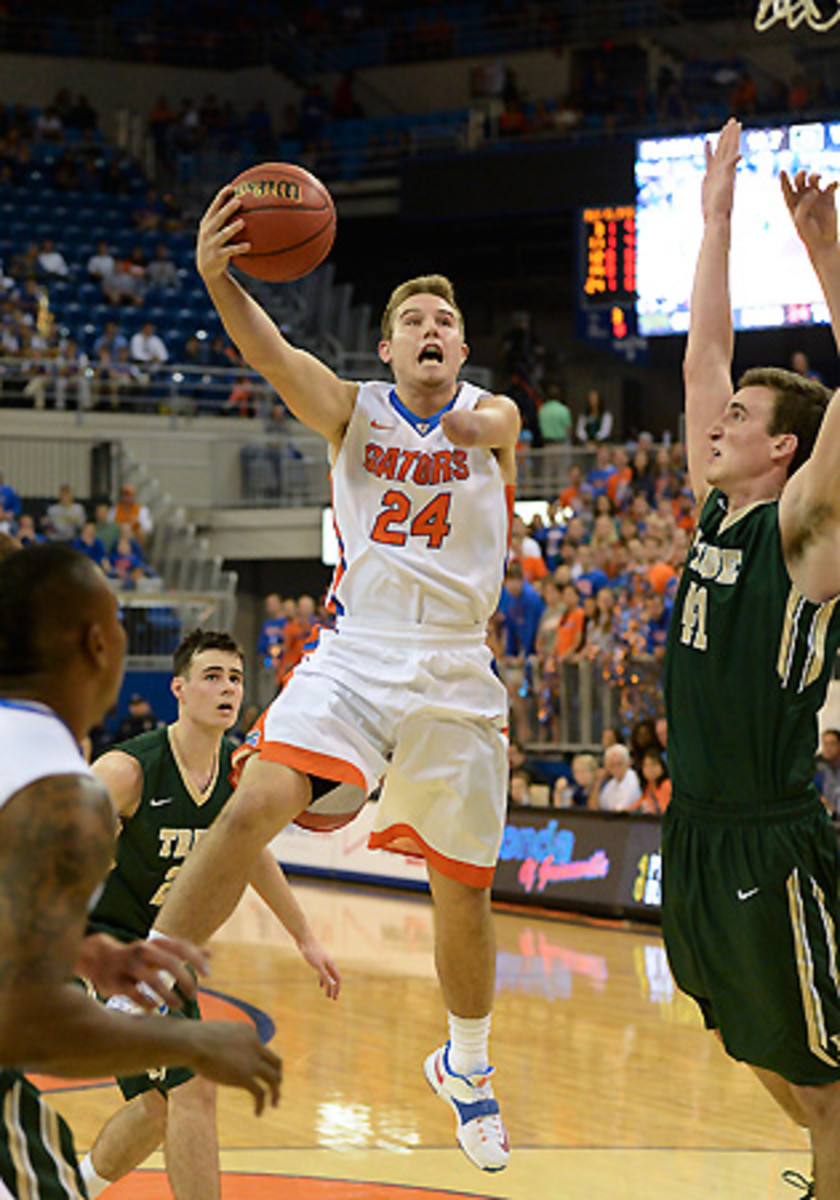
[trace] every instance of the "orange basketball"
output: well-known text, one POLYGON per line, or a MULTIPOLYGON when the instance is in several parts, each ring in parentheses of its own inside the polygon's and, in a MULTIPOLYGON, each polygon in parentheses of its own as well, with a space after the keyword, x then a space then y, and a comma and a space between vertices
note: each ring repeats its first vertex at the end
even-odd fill
POLYGON ((246 223, 238 239, 250 243, 250 250, 231 261, 245 273, 259 279, 276 282, 296 280, 308 274, 322 262, 331 249, 335 235, 336 215, 332 197, 323 183, 299 165, 280 163, 264 163, 246 169, 229 184, 241 201, 239 213, 246 223))

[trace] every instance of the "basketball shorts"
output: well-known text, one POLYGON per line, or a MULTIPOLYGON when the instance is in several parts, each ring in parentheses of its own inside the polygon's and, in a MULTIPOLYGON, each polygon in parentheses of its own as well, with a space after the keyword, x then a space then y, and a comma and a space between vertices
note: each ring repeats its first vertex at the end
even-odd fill
POLYGON ((477 887, 490 887, 504 829, 507 776, 507 692, 491 669, 492 657, 482 637, 445 630, 400 633, 345 623, 339 631, 323 631, 317 648, 297 666, 283 690, 263 715, 238 753, 245 751, 339 785, 316 799, 297 822, 311 828, 336 828, 352 819, 384 778, 369 846, 422 856, 442 873, 477 887))
MULTIPOLYGON (((169 1091, 193 1078, 194 1073, 186 1067, 161 1067, 150 1069, 140 1074, 116 1077, 116 1082, 123 1096, 127 1101, 147 1092, 158 1091, 165 1096, 169 1091)), ((199 1004, 193 1000, 185 1000, 183 1009, 169 1011, 163 1019, 180 1019, 201 1020, 199 1004)))
POLYGON ((836 833, 823 806, 812 796, 761 811, 718 810, 674 797, 664 817, 662 851, 663 908, 661 926, 672 971, 678 986, 698 1002, 708 1027, 718 1029, 728 1053, 734 1058, 775 1072, 795 1085, 821 1085, 840 1079, 840 979, 836 931, 840 905, 838 901, 838 850, 836 833))
POLYGON ((70 1129, 61 1117, 50 1108, 36 1087, 19 1071, 1 1070, 0 1079, 0 1200, 10 1197, 43 1200, 84 1200, 87 1194, 79 1172, 70 1129))

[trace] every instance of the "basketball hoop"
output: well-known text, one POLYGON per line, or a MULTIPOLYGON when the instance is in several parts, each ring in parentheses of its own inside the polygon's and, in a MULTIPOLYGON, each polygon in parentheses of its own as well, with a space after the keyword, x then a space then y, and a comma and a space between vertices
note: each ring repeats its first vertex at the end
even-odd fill
POLYGON ((826 16, 821 9, 829 7, 830 0, 758 0, 758 7, 754 22, 755 31, 764 32, 779 21, 784 21, 792 31, 805 22, 813 31, 826 32, 840 20, 840 0, 835 0, 836 7, 834 12, 826 16))

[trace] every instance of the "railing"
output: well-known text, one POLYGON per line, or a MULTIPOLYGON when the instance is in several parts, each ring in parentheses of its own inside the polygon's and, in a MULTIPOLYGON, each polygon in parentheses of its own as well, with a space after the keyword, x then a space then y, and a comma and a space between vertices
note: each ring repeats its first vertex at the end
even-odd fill
POLYGON ((227 591, 188 595, 147 595, 119 593, 120 615, 128 637, 127 669, 171 669, 172 655, 183 635, 199 626, 232 632, 236 609, 235 598, 227 591))
POLYGON ((594 657, 583 657, 551 667, 534 656, 524 659, 503 659, 499 661, 500 674, 507 687, 511 708, 511 733, 516 741, 543 749, 586 750, 599 747, 604 729, 611 727, 628 732, 639 719, 662 715, 662 660, 649 655, 630 654, 618 646, 611 654, 594 657))

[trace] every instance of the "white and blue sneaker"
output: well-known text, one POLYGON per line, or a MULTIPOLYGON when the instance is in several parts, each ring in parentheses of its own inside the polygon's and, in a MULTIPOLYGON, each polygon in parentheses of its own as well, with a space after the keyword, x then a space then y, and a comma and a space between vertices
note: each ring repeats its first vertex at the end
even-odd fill
POLYGON ((456 1115, 456 1136, 460 1147, 473 1164, 485 1171, 500 1171, 508 1165, 510 1151, 507 1133, 501 1118, 498 1104, 489 1081, 493 1068, 467 1076, 454 1073, 449 1066, 449 1041, 425 1059, 424 1070, 427 1081, 435 1093, 452 1107, 456 1115))

